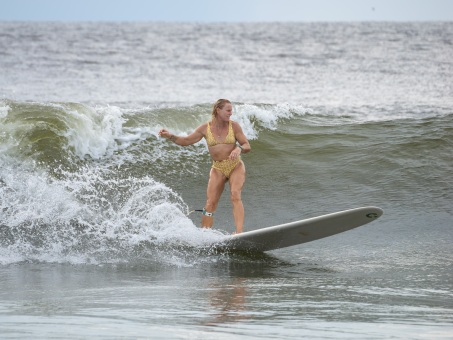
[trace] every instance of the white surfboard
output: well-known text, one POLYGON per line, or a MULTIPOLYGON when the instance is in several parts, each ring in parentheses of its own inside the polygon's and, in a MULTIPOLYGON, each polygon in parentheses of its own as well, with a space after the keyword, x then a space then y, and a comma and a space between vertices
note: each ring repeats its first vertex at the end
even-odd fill
POLYGON ((273 250, 309 242, 333 235, 364 225, 377 219, 383 214, 383 210, 377 207, 361 207, 356 209, 347 210, 302 220, 251 231, 229 236, 220 244, 217 244, 216 247, 237 251, 252 251, 261 252, 273 250))

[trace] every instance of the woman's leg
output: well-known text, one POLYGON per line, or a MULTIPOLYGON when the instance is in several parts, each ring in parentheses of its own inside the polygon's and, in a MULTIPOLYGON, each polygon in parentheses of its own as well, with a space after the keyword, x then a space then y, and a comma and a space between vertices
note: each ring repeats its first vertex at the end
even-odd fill
POLYGON ((241 197, 243 186, 245 182, 245 178, 246 174, 245 167, 244 163, 241 161, 231 174, 229 179, 230 185, 230 196, 233 208, 233 213, 236 229, 236 233, 240 233, 243 231, 244 219, 245 217, 244 208, 241 197))
MULTIPOLYGON (((218 170, 211 168, 210 175, 207 188, 207 199, 205 207, 205 211, 209 213, 214 213, 216 209, 222 193, 224 189, 227 178, 218 170)), ((201 223, 203 228, 211 228, 213 225, 213 216, 209 216, 203 215, 201 223)))

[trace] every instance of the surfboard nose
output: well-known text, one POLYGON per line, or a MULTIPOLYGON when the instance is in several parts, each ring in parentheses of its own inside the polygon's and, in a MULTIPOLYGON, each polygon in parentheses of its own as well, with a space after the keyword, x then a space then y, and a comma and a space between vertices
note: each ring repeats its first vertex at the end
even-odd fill
POLYGON ((378 207, 368 207, 368 208, 370 211, 366 213, 366 217, 371 219, 375 219, 383 215, 383 209, 382 209, 378 207))

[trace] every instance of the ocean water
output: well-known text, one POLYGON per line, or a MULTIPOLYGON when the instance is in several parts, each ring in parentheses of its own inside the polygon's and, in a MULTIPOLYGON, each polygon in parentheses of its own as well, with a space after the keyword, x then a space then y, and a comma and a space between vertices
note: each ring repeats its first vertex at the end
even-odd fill
POLYGON ((226 24, 112 23, 4 23, 0 23, 0 334, 2 339, 99 338, 104 339, 453 339, 453 58, 453 23, 300 23, 226 24), (234 231, 227 188, 220 202, 213 231, 199 228, 200 215, 188 212, 203 207, 210 162, 204 141, 184 149, 157 137, 162 126, 177 134, 187 134, 209 119, 211 106, 220 97, 234 101, 234 120, 238 121, 251 142, 252 152, 243 156, 248 175, 242 196, 246 211, 245 231, 361 206, 374 205, 384 209, 384 216, 368 225, 318 241, 261 254, 218 253, 205 246, 234 231))

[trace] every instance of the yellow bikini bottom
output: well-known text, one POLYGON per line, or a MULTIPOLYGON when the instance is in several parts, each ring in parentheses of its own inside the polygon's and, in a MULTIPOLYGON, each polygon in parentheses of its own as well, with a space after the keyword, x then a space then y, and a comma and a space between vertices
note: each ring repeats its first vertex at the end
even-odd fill
POLYGON ((241 159, 239 156, 238 158, 237 158, 233 160, 228 159, 220 161, 213 161, 212 168, 216 169, 220 171, 224 174, 227 179, 229 178, 232 172, 239 163, 240 163, 241 159))

